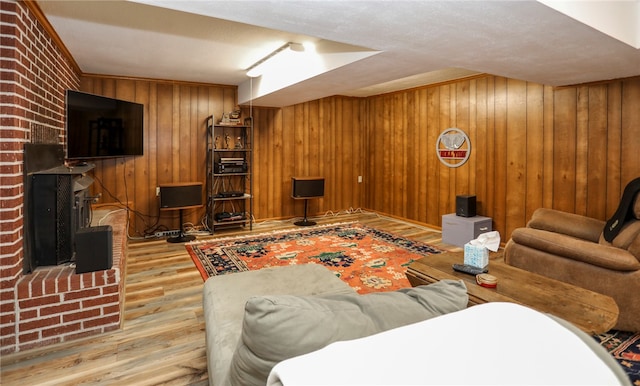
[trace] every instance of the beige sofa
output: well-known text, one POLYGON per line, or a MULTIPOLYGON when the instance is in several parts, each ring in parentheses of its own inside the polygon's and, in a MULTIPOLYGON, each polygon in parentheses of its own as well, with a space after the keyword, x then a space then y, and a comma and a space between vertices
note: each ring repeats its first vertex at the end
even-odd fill
POLYGON ((312 264, 305 264, 243 272, 209 278, 204 284, 203 303, 206 331, 206 345, 210 385, 264 385, 273 366, 285 359, 314 351, 336 341, 355 339, 463 309, 467 307, 468 297, 463 281, 445 281, 435 284, 389 292, 360 295, 324 266, 312 264))
POLYGON ((631 203, 619 217, 619 230, 611 242, 606 241, 603 232, 607 223, 592 218, 545 208, 537 209, 525 228, 519 228, 514 231, 505 247, 505 261, 509 264, 542 275, 611 296, 617 302, 620 312, 615 328, 628 331, 640 331, 640 262, 640 194, 634 194, 631 203))
POLYGON ((209 385, 229 385, 229 368, 233 354, 241 337, 245 303, 250 297, 269 294, 296 294, 301 295, 355 293, 353 289, 325 268, 317 265, 295 265, 284 268, 271 268, 213 277, 205 282, 203 297, 203 305, 206 324, 206 335, 209 381, 209 385))

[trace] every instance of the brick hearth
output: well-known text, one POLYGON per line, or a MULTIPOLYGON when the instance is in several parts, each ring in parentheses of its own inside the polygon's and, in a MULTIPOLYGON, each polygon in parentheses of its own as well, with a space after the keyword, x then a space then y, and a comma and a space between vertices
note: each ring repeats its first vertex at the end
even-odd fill
MULTIPOLYGON (((75 274, 75 267, 68 265, 45 267, 39 267, 31 274, 23 276, 18 282, 16 300, 16 316, 17 344, 19 351, 27 349, 70 340, 118 329, 123 319, 124 287, 124 267, 126 252, 126 211, 119 211, 106 217, 100 225, 111 225, 113 229, 113 269, 79 274, 75 274)), ((101 217, 94 214, 94 218, 101 217)))

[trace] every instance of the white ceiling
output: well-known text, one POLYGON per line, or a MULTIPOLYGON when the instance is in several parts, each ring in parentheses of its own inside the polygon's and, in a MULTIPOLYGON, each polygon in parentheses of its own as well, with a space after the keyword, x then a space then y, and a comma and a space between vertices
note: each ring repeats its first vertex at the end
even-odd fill
POLYGON ((253 96, 253 104, 261 106, 285 106, 333 95, 368 96, 467 76, 478 73, 486 73, 555 86, 568 85, 640 75, 640 0, 616 1, 545 1, 547 5, 537 1, 356 1, 201 1, 179 0, 101 1, 39 1, 39 5, 84 73, 114 75, 235 85, 239 86, 239 102, 244 105, 253 96), (325 61, 334 63, 325 73, 268 91, 259 91, 260 77, 251 83, 244 71, 249 67, 287 41, 302 43, 309 41, 317 43, 325 61))

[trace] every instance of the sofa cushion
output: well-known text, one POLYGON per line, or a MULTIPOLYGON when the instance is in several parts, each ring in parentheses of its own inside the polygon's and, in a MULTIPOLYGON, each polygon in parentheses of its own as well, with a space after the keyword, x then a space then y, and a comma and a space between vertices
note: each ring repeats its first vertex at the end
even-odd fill
POLYGON ((233 356, 230 371, 230 379, 233 385, 264 385, 270 371, 275 364, 285 359, 317 350, 333 342, 358 338, 466 308, 468 301, 466 287, 462 281, 447 280, 426 286, 403 289, 394 292, 374 293, 364 295, 354 294, 321 295, 313 296, 296 296, 290 295, 253 297, 246 303, 241 340, 233 356))
POLYGON ((608 245, 599 244, 564 235, 542 230, 529 228, 517 228, 512 233, 511 237, 513 241, 519 244, 554 255, 594 265, 613 270, 624 271, 635 271, 640 269, 640 261, 634 256, 626 250, 608 245))
POLYGON ((209 385, 222 386, 229 385, 229 371, 231 360, 241 336, 245 305, 248 299, 254 296, 291 294, 296 295, 310 295, 348 293, 355 294, 355 291, 332 271, 322 265, 316 264, 300 264, 296 265, 282 266, 211 277, 204 283, 203 298, 203 306, 206 331, 206 343, 209 377, 209 385))
POLYGON ((640 221, 630 221, 622 227, 621 231, 618 234, 610 243, 605 240, 603 236, 599 239, 600 244, 607 245, 611 245, 618 248, 627 249, 631 244, 640 234, 640 221))
POLYGON ((636 257, 637 260, 640 261, 640 251, 638 247, 640 244, 640 221, 636 220, 633 220, 624 225, 616 237, 610 243, 606 241, 603 234, 600 238, 599 244, 608 245, 626 250, 636 257))
POLYGON ((597 242, 604 228, 605 222, 600 220, 580 215, 547 208, 538 208, 533 214, 529 222, 527 223, 527 227, 565 235, 594 242, 597 242))

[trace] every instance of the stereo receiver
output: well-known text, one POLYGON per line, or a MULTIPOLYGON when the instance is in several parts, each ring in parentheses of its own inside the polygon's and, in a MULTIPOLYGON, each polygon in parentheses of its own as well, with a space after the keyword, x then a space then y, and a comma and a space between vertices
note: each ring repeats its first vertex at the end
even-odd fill
POLYGON ((214 171, 216 174, 237 173, 246 173, 248 169, 248 166, 244 158, 227 158, 221 157, 219 162, 214 165, 214 171))

